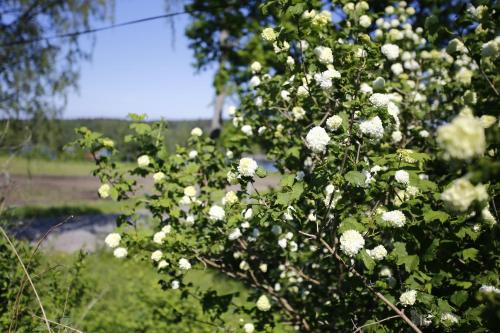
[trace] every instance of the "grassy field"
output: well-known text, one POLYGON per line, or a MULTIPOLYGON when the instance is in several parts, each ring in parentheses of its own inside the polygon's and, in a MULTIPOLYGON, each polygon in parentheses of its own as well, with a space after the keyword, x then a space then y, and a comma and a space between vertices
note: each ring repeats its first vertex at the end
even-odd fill
POLYGON ((90 176, 94 167, 94 163, 90 161, 63 161, 65 162, 39 159, 30 159, 22 157, 18 157, 10 158, 6 156, 0 156, 0 168, 4 169, 12 175, 29 176, 43 175, 60 176, 90 176))
MULTIPOLYGON (((95 167, 95 163, 91 161, 79 160, 80 161, 70 160, 66 161, 54 160, 50 160, 35 158, 15 157, 11 158, 7 156, 0 156, 0 171, 4 170, 13 175, 24 176, 75 176, 91 176, 92 172, 95 167)), ((129 168, 133 163, 119 163, 117 168, 129 168)))
MULTIPOLYGON (((248 321, 244 314, 231 313, 231 304, 228 312, 223 315, 223 321, 215 320, 193 296, 195 290, 215 290, 219 296, 233 294, 232 303, 254 307, 253 303, 247 303, 248 289, 214 272, 205 270, 191 270, 183 280, 191 286, 178 290, 162 289, 159 282, 163 278, 148 261, 131 257, 124 260, 116 260, 109 251, 98 248, 96 252, 85 255, 85 264, 80 266, 79 282, 75 283, 75 255, 48 250, 42 254, 41 272, 36 282, 51 317, 87 332, 144 332, 153 333, 174 332, 178 333, 199 332, 236 332, 241 330, 241 319, 248 321), (69 286, 75 289, 81 302, 61 312, 61 299, 69 286), (61 269, 61 273, 45 280, 43 271, 48 267, 52 269, 61 269), (54 287, 65 290, 61 295, 54 296, 54 287)), ((7 210, 4 215, 14 221, 39 217, 53 217, 119 213, 126 204, 98 198, 97 191, 100 181, 91 175, 94 164, 86 161, 52 161, 37 159, 16 158, 9 160, 5 157, 0 157, 0 168, 6 164, 12 186, 7 192, 7 210)), ((151 179, 140 180, 145 189, 151 188, 151 179)), ((287 332, 288 327, 277 327, 273 332, 287 332)), ((277 184, 277 177, 273 175, 275 179, 271 181, 277 184)), ((264 183, 260 186, 269 186, 264 183)))

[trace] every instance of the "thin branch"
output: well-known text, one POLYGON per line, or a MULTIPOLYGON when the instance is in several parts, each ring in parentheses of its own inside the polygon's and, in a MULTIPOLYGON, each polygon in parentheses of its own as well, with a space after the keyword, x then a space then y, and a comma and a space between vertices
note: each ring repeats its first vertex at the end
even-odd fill
MULTIPOLYGON (((49 320, 45 318, 50 324, 56 325, 62 327, 66 329, 68 329, 74 332, 80 333, 84 333, 84 332, 69 326, 50 320, 49 320)), ((41 320, 44 320, 44 318, 38 316, 32 313, 31 314, 32 316, 41 320)))
MULTIPOLYGON (((48 236, 51 232, 68 221, 70 219, 74 216, 69 216, 61 222, 55 225, 48 229, 45 233, 38 241, 28 260, 26 266, 29 270, 31 262, 33 258, 37 252, 41 244, 48 236)), ((25 287, 26 281, 26 275, 21 282, 20 288, 18 294, 17 292, 16 299, 14 305, 14 309, 11 320, 9 331, 11 330, 14 324, 17 320, 17 317, 19 313, 20 300, 25 287)))
POLYGON ((37 291, 35 286, 21 258, 14 245, 6 233, 4 229, 0 226, 0 231, 9 244, 13 252, 17 258, 30 284, 32 288, 38 303, 43 316, 43 319, 45 322, 49 333, 52 332, 51 329, 49 321, 47 318, 43 305, 37 291))
POLYGON ((371 292, 378 298, 384 302, 387 305, 412 328, 414 332, 419 333, 423 332, 406 316, 404 312, 399 309, 383 295, 379 292, 375 290, 372 286, 370 286, 365 277, 361 274, 352 266, 348 266, 345 262, 323 238, 319 238, 320 242, 327 248, 343 266, 361 280, 367 289, 371 292))
POLYGON ((395 316, 388 317, 383 319, 376 322, 372 322, 359 327, 353 332, 355 333, 362 332, 362 328, 369 326, 381 324, 380 323, 393 319, 400 317, 398 316, 400 315, 393 315, 395 316))

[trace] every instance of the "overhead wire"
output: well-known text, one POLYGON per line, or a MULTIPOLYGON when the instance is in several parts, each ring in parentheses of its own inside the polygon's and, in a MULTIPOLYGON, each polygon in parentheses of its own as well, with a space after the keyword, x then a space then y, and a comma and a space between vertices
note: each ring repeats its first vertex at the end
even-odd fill
POLYGON ((47 41, 56 39, 69 38, 87 34, 89 34, 131 25, 157 20, 171 17, 198 12, 211 9, 219 9, 230 7, 233 5, 225 6, 216 6, 207 8, 190 10, 186 11, 169 13, 124 22, 96 28, 92 28, 73 32, 51 35, 53 36, 45 36, 29 39, 23 39, 15 40, 11 42, 0 44, 0 48, 9 47, 20 45, 29 44, 43 41, 47 41))

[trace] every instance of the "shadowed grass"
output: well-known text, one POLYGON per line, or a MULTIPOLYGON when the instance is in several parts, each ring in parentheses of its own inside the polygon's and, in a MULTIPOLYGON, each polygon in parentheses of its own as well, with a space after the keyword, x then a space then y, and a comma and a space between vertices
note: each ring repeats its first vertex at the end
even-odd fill
POLYGON ((74 215, 79 216, 83 215, 106 214, 119 214, 125 207, 125 203, 108 200, 98 200, 100 201, 79 202, 69 205, 54 206, 50 205, 31 205, 8 208, 4 213, 4 217, 11 220, 17 220, 33 218, 48 217, 56 217, 74 215))

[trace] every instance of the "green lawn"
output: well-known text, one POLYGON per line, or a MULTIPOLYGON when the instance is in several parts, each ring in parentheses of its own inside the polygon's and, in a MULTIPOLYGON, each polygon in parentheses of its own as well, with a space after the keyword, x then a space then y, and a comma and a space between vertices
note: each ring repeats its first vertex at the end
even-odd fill
MULTIPOLYGON (((191 294, 195 288, 216 290, 219 295, 237 294, 232 300, 237 304, 246 304, 247 292, 243 286, 212 271, 192 270, 188 272, 185 281, 194 285, 185 289, 173 290, 168 288, 163 290, 158 282, 162 277, 156 270, 151 263, 131 258, 120 260, 113 257, 108 250, 103 250, 87 255, 80 273, 80 277, 84 284, 79 286, 83 303, 76 308, 68 309, 65 321, 68 325, 79 328, 86 332, 148 332, 153 333, 174 332, 178 333, 189 332, 225 332, 229 327, 236 331, 240 326, 239 318, 245 318, 245 315, 228 314, 224 315, 224 324, 220 321, 211 319, 209 314, 203 312, 202 306, 191 294)), ((68 268, 74 260, 74 256, 56 253, 47 253, 45 259, 52 265, 61 265, 68 268)), ((43 282, 39 285, 42 295, 45 287, 43 282)), ((49 308, 52 317, 58 313, 49 308)), ((52 301, 48 300, 46 304, 50 305, 52 301)))

